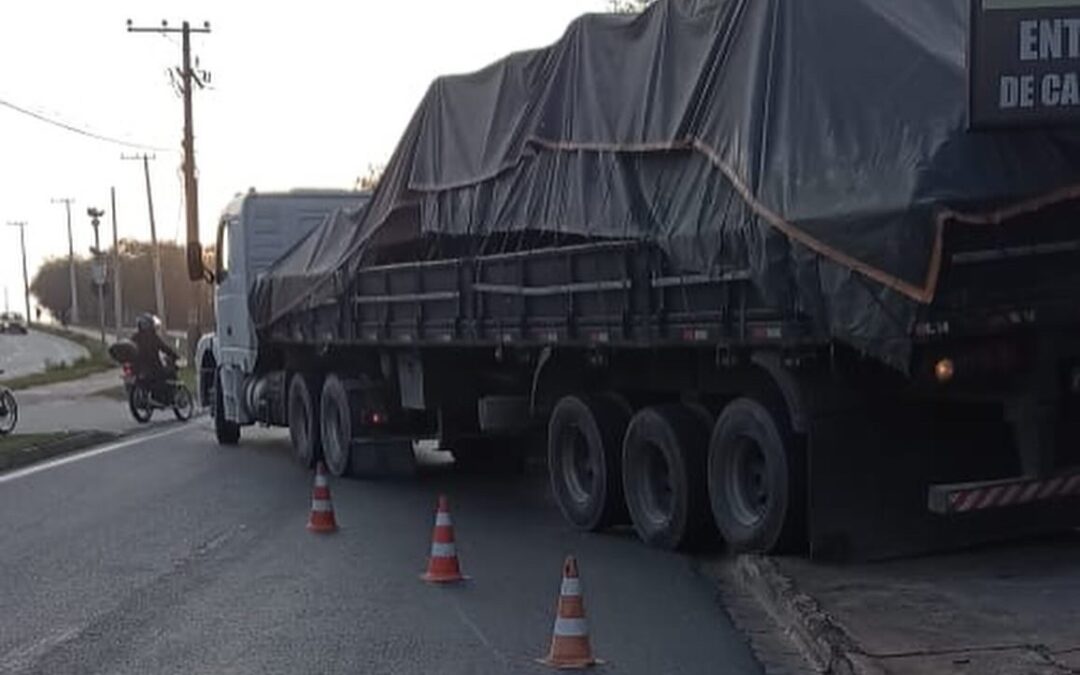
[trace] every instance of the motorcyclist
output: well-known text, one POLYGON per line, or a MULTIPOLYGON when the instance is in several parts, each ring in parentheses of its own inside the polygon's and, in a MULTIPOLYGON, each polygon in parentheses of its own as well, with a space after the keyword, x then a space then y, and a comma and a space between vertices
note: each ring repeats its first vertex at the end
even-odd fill
POLYGON ((136 376, 146 381, 155 399, 163 401, 162 393, 167 380, 175 375, 172 368, 166 368, 161 359, 162 355, 168 358, 171 365, 180 358, 178 354, 161 339, 156 329, 158 321, 152 314, 144 313, 136 319, 136 333, 131 337, 137 348, 137 353, 134 365, 136 376))

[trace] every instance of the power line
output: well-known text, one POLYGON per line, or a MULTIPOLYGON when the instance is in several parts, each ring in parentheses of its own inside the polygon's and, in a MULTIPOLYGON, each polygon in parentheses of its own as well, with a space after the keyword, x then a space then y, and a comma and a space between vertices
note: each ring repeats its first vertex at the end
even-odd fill
POLYGON ((0 98, 0 105, 35 119, 71 132, 79 134, 93 139, 138 149, 165 152, 174 152, 171 149, 147 145, 115 138, 77 127, 30 110, 0 98))

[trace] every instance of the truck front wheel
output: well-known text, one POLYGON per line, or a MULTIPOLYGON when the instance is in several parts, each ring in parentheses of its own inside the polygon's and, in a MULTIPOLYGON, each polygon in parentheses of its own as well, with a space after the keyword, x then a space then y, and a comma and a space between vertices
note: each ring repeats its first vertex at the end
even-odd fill
POLYGON ((215 375, 214 381, 213 410, 215 436, 220 445, 233 446, 239 443, 241 432, 239 423, 228 421, 225 416, 223 383, 222 374, 218 371, 215 375))
POLYGON ((551 415, 548 434, 548 465, 553 494, 565 518, 578 529, 595 531, 624 520, 627 514, 623 496, 621 472, 622 441, 630 418, 630 407, 621 405, 612 398, 567 396, 559 401, 551 415))
POLYGON ((301 373, 296 373, 291 378, 288 389, 287 412, 289 431, 295 458, 304 468, 311 468, 319 457, 322 449, 319 415, 312 391, 313 387, 310 378, 301 373))
POLYGON ((723 537, 733 551, 767 553, 782 552, 796 546, 804 537, 804 475, 801 449, 781 406, 767 405, 751 398, 740 398, 727 405, 715 425, 710 442, 708 465, 709 490, 714 519, 723 537))
POLYGON ((665 549, 685 549, 704 540, 713 530, 709 516, 707 484, 705 476, 708 427, 700 413, 683 405, 667 405, 643 409, 634 416, 627 430, 623 446, 623 485, 632 522, 640 538, 648 544, 665 549))

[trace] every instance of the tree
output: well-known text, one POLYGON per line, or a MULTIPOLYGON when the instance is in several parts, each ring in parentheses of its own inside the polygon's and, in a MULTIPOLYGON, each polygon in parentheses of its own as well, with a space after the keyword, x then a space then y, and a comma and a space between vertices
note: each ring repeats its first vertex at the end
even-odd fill
POLYGON ((609 0, 609 10, 613 13, 640 13, 656 0, 609 0))
MULTIPOLYGON (((197 316, 204 326, 213 322, 212 288, 207 284, 189 282, 186 273, 185 249, 174 242, 162 242, 160 246, 163 282, 166 298, 167 317, 161 317, 168 328, 179 329, 186 327, 197 316)), ((124 239, 119 242, 119 250, 122 269, 123 325, 131 326, 139 313, 155 311, 155 303, 151 243, 124 239)), ((31 290, 41 306, 59 319, 65 316, 70 306, 70 287, 68 273, 68 261, 65 257, 49 259, 38 269, 31 284, 31 290)), ((91 260, 77 256, 76 263, 76 276, 79 289, 81 313, 89 325, 96 325, 98 313, 97 292, 92 280, 91 260)), ((111 249, 107 254, 110 278, 104 289, 106 321, 109 326, 114 325, 111 249)))
POLYGON ((358 177, 355 182, 355 189, 360 190, 374 190, 377 186, 386 168, 385 164, 373 164, 369 163, 366 174, 358 177))

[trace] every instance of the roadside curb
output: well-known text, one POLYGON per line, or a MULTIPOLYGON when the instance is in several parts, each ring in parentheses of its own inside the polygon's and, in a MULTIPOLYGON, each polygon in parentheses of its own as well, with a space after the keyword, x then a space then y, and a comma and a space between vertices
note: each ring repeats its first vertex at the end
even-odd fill
POLYGON ((799 590, 794 581, 780 570, 773 560, 759 555, 742 555, 722 562, 723 574, 742 591, 752 597, 779 628, 797 646, 817 672, 839 675, 886 675, 888 671, 860 649, 850 635, 822 609, 816 600, 799 590))
POLYGON ((116 440, 124 436, 120 434, 98 431, 86 431, 74 433, 58 440, 25 448, 14 454, 0 456, 0 473, 19 469, 61 455, 68 454, 94 446, 116 440))

